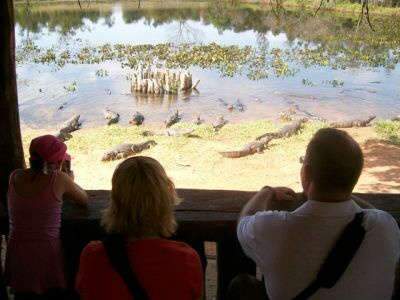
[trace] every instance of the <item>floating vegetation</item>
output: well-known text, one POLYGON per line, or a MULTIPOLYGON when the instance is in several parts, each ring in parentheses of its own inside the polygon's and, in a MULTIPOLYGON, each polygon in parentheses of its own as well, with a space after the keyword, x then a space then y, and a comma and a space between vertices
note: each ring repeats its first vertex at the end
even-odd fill
POLYGON ((344 85, 344 81, 335 79, 333 80, 326 80, 322 81, 323 84, 330 85, 333 87, 342 87, 344 85))
POLYGON ((95 73, 96 76, 101 77, 105 77, 109 76, 109 72, 107 70, 103 69, 98 69, 95 73))
MULTIPOLYGON (((400 62, 400 41, 380 38, 378 43, 368 35, 365 41, 357 36, 333 37, 331 41, 318 44, 302 41, 284 50, 277 48, 270 49, 262 44, 256 47, 225 46, 212 43, 203 45, 187 44, 176 45, 169 43, 152 45, 106 44, 96 47, 84 46, 74 52, 70 49, 41 48, 30 42, 17 50, 17 63, 30 62, 48 64, 52 63, 62 68, 66 64, 97 64, 108 61, 118 61, 125 67, 136 69, 140 66, 147 67, 155 65, 171 69, 187 69, 191 67, 197 67, 216 70, 223 76, 245 75, 252 80, 257 80, 273 76, 280 77, 294 76, 299 67, 310 67, 317 66, 335 69, 341 69, 367 67, 377 68, 381 67, 391 70, 400 62)), ((100 77, 107 76, 108 72, 101 69, 95 74, 100 77)), ((333 80, 330 84, 334 86, 341 86, 342 82, 333 80)), ((312 82, 304 79, 302 84, 310 86, 312 82)))
MULTIPOLYGON (((140 66, 147 67, 154 66, 176 69, 188 69, 189 67, 196 66, 205 69, 215 69, 223 76, 231 77, 237 74, 246 74, 249 78, 254 80, 265 78, 271 76, 287 76, 295 74, 295 70, 290 68, 286 54, 279 49, 274 49, 260 52, 259 49, 253 48, 249 46, 242 47, 236 46, 222 46, 215 43, 204 45, 182 44, 178 46, 167 43, 166 44, 148 45, 139 45, 119 44, 113 45, 107 44, 96 47, 83 47, 74 52, 70 50, 55 51, 55 49, 33 48, 29 55, 29 51, 19 52, 20 59, 25 55, 25 62, 44 63, 48 64, 53 63, 61 67, 68 63, 71 64, 97 64, 111 60, 120 62, 124 68, 125 67, 136 69, 140 66)), ((105 75, 106 73, 99 71, 96 75, 105 75)))
POLYGON ((306 78, 303 78, 302 80, 302 84, 306 86, 315 86, 315 84, 310 80, 306 78))
POLYGON ((199 82, 198 80, 194 85, 192 81, 192 76, 189 72, 185 71, 172 71, 168 69, 153 69, 149 67, 144 69, 140 67, 133 73, 131 83, 131 89, 132 93, 136 92, 139 93, 160 95, 167 94, 172 94, 176 95, 180 92, 185 92, 196 88, 199 82))
POLYGON ((70 92, 75 92, 77 89, 77 84, 75 80, 74 82, 73 82, 67 86, 62 87, 67 91, 70 92))

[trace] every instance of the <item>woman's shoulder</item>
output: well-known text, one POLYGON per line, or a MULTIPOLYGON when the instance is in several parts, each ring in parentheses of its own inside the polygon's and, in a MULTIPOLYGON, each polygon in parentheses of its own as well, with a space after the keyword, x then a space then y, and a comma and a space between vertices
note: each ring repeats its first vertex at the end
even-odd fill
POLYGON ((15 169, 10 175, 10 181, 14 180, 15 182, 15 179, 18 179, 29 174, 29 171, 26 169, 15 169))
POLYGON ((90 243, 85 246, 81 254, 81 260, 94 259, 100 258, 101 257, 105 257, 106 254, 105 249, 102 242, 100 241, 91 241, 90 243))
POLYGON ((183 242, 164 239, 145 239, 139 241, 133 242, 134 248, 139 249, 145 252, 149 251, 153 251, 158 253, 162 253, 167 256, 172 257, 176 257, 190 259, 194 258, 197 259, 198 255, 196 251, 191 247, 187 244, 183 242))
MULTIPOLYGON (((171 258, 176 257, 182 259, 194 260, 198 260, 198 255, 196 251, 191 247, 185 243, 181 242, 164 239, 142 239, 144 240, 135 241, 131 242, 129 246, 132 252, 139 253, 144 253, 149 254, 153 252, 157 254, 163 253, 162 254, 171 258)), ((86 245, 82 252, 81 257, 82 260, 88 260, 86 259, 95 260, 102 259, 106 258, 106 251, 102 242, 100 241, 93 241, 86 245)))
POLYGON ((183 242, 170 240, 163 240, 166 246, 174 251, 181 253, 184 253, 192 255, 192 254, 196 254, 196 252, 192 247, 187 244, 183 242))

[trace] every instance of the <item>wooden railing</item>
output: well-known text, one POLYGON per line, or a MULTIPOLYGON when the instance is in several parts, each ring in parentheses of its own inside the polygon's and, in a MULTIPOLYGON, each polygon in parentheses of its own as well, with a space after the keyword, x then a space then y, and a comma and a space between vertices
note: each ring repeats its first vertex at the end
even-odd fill
MULTIPOLYGON (((205 265, 206 259, 204 247, 204 242, 208 241, 217 242, 217 262, 218 280, 217 299, 224 299, 229 283, 233 277, 242 272, 254 274, 256 270, 255 264, 243 254, 236 238, 236 223, 239 212, 245 203, 253 196, 255 192, 215 190, 178 189, 178 194, 184 200, 176 208, 176 216, 179 226, 178 232, 174 238, 184 241, 197 250, 205 265)), ((70 284, 72 284, 78 267, 80 252, 89 241, 101 239, 104 235, 100 222, 102 211, 108 204, 110 191, 98 190, 96 191, 88 191, 91 199, 88 208, 81 208, 65 202, 63 213, 62 238, 65 251, 67 269, 69 276, 70 284)), ((384 210, 393 215, 398 223, 400 219, 400 194, 355 194, 361 198, 368 201, 377 208, 384 210)), ((8 233, 6 214, 0 211, 0 233, 8 233)))

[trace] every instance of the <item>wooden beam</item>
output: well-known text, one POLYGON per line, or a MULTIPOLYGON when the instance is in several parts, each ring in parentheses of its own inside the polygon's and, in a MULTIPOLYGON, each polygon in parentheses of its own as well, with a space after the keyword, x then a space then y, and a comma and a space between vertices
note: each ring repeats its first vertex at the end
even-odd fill
MULTIPOLYGON (((222 238, 231 237, 235 235, 235 231, 236 221, 239 213, 244 204, 256 193, 254 192, 240 191, 216 190, 178 189, 178 195, 184 200, 176 207, 175 212, 179 225, 179 229, 178 234, 189 239, 198 239, 208 241, 216 241, 222 238)), ((98 230, 102 212, 108 205, 110 195, 110 191, 106 190, 89 190, 88 192, 90 199, 88 208, 84 208, 73 205, 66 201, 64 206, 63 215, 63 222, 66 224, 78 224, 92 226, 98 230)), ((400 222, 400 194, 363 194, 355 193, 356 196, 368 201, 377 208, 388 212, 395 218, 397 222, 400 222)), ((0 207, 0 233, 7 233, 7 218, 5 212, 0 207)))
MULTIPOLYGON (((206 262, 203 241, 213 241, 217 243, 218 289, 218 300, 225 300, 228 286, 232 278, 242 272, 255 274, 255 264, 243 254, 236 237, 236 223, 240 210, 244 205, 256 192, 216 190, 177 189, 178 194, 184 201, 175 208, 176 217, 179 225, 177 234, 174 238, 185 241, 193 246, 198 252, 205 268, 206 262)), ((88 192, 90 197, 89 208, 84 208, 73 205, 66 201, 63 212, 63 222, 61 233, 66 258, 68 262, 66 265, 70 287, 73 287, 74 280, 78 265, 80 253, 87 243, 92 240, 102 239, 106 235, 100 225, 102 211, 109 204, 110 191, 104 190, 93 190, 88 192)), ((356 194, 355 195, 369 202, 377 208, 389 212, 400 224, 400 194, 356 194)), ((7 233, 7 215, 0 210, 0 233, 7 233)))
POLYGON ((24 167, 24 159, 19 120, 18 103, 16 79, 15 44, 14 9, 12 0, 2 0, 0 3, 0 202, 6 203, 6 195, 8 187, 8 179, 10 174, 14 169, 24 167))

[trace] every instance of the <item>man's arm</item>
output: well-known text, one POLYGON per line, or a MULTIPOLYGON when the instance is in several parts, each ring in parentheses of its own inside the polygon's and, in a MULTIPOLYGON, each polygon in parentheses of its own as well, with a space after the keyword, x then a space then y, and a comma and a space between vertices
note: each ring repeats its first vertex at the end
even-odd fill
POLYGON ((395 272, 395 276, 394 287, 392 297, 393 300, 398 299, 400 299, 400 260, 397 264, 395 272))
POLYGON ((240 218, 247 216, 251 216, 260 211, 273 210, 291 210, 295 206, 297 198, 295 192, 289 188, 281 187, 274 188, 267 186, 265 186, 255 195, 248 201, 241 211, 240 218))

